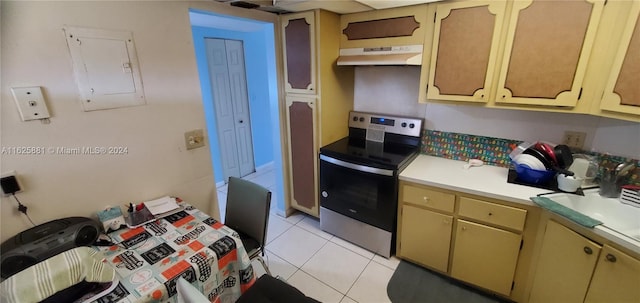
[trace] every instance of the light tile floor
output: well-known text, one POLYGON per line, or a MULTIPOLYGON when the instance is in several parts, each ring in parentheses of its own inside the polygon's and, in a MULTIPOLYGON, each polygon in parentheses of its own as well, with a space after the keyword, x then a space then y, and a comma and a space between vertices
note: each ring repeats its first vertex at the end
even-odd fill
MULTIPOLYGON (((386 292, 388 282, 399 263, 399 259, 392 257, 388 259, 320 230, 319 219, 298 212, 286 218, 276 214, 273 204, 267 233, 266 260, 273 275, 281 277, 310 297, 325 303, 375 303, 390 302, 386 292)), ((273 191, 275 186, 275 174, 268 168, 244 177, 273 191)), ((218 199, 220 203, 220 211, 223 222, 227 189, 225 185, 218 188, 218 199)), ((257 276, 264 274, 264 270, 258 262, 253 262, 257 276)))

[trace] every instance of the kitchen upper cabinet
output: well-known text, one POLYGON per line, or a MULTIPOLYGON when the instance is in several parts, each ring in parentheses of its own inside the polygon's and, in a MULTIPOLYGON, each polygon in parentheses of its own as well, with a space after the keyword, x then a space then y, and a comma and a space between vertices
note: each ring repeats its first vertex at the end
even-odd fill
POLYGON ((314 97, 302 96, 287 96, 286 101, 287 109, 286 114, 289 154, 291 155, 289 165, 291 178, 293 183, 291 187, 291 205, 295 208, 316 216, 318 216, 319 209, 317 203, 317 152, 318 148, 317 144, 316 119, 316 100, 314 97))
POLYGON ((520 234, 476 223, 458 219, 451 265, 451 277, 468 282, 504 295, 509 296, 511 291, 522 238, 520 234))
POLYGON ((340 27, 340 16, 334 13, 322 10, 315 10, 306 12, 281 15, 281 28, 283 40, 283 58, 285 74, 283 111, 286 112, 285 130, 281 135, 287 138, 288 153, 283 161, 286 165, 289 172, 285 185, 287 193, 287 211, 293 208, 317 217, 319 213, 317 183, 318 177, 318 153, 320 147, 347 136, 349 111, 353 110, 353 92, 354 74, 353 67, 337 67, 336 62, 339 55, 340 27))
POLYGON ((530 0, 528 1, 514 1, 509 20, 497 87, 496 103, 574 107, 578 101, 589 58, 605 0, 548 1, 540 0, 530 0))
POLYGON ((506 1, 484 0, 486 1, 474 1, 456 2, 436 5, 435 26, 428 82, 427 99, 478 102, 485 102, 489 100, 491 85, 497 57, 499 40, 505 16, 506 1))
POLYGON ((594 272, 585 302, 640 302, 640 260, 634 258, 608 245, 604 245, 594 272))
POLYGON ((285 92, 290 93, 316 94, 316 42, 315 17, 313 11, 286 15, 282 17, 283 48, 285 69, 284 67, 285 92))
POLYGON ((429 28, 427 20, 427 5, 415 5, 410 6, 348 14, 341 15, 341 35, 340 48, 359 48, 411 45, 422 45, 425 41, 425 35, 429 28))
POLYGON ((600 245, 553 221, 549 221, 546 227, 539 259, 536 267, 536 271, 529 302, 564 302, 568 303, 575 302, 583 302, 590 282, 593 271, 601 251, 600 245))
POLYGON ((640 1, 634 1, 631 8, 630 13, 622 34, 620 45, 616 50, 614 60, 611 66, 611 72, 607 80, 604 92, 600 106, 600 110, 611 111, 631 115, 635 115, 640 120, 640 23, 639 19, 640 13, 640 1))

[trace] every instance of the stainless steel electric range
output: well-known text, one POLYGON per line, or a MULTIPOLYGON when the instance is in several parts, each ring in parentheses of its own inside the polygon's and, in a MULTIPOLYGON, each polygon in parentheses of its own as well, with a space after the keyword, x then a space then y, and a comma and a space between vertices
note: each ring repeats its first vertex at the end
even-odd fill
POLYGON ((398 175, 418 154, 421 140, 422 120, 418 118, 398 117, 372 113, 350 112, 349 119, 349 136, 320 148, 320 221, 321 229, 374 252, 382 256, 389 257, 394 251, 395 235, 397 216, 397 203, 399 186, 398 175))

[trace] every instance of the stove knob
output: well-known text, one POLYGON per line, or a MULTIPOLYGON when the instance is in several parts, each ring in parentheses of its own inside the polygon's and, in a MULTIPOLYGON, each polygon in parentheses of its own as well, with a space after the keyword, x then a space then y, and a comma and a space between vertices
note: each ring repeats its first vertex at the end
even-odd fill
POLYGON ((326 191, 322 191, 322 193, 321 193, 324 198, 327 198, 328 197, 328 193, 326 191))
POLYGON ((401 122, 401 127, 406 127, 407 125, 406 121, 405 123, 404 121, 402 124, 401 122))
POLYGON ((364 122, 364 117, 360 117, 359 120, 360 122, 364 122))
POLYGON ((357 122, 358 121, 358 117, 356 116, 354 116, 353 119, 354 122, 357 122))
POLYGON ((409 128, 414 128, 415 126, 415 124, 414 123, 410 123, 409 126, 409 128))

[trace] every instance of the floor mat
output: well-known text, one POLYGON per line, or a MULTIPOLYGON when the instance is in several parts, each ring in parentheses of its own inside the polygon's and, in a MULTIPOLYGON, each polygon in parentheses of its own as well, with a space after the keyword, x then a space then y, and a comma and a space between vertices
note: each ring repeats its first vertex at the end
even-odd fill
POLYGON ((461 283, 450 278, 405 261, 401 261, 390 280, 387 287, 387 293, 391 301, 395 303, 411 303, 448 302, 483 303, 504 302, 508 302, 475 289, 461 283))

